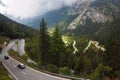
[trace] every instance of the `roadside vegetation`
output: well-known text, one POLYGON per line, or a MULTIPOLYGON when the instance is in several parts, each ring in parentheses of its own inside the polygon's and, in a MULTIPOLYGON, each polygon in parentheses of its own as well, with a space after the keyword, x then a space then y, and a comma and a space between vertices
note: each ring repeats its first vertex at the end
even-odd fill
POLYGON ((13 80, 10 76, 10 75, 3 65, 2 66, 2 62, 0 62, 0 80, 13 80))
MULTIPOLYGON (((103 80, 108 78, 109 79, 111 78, 110 74, 113 75, 111 72, 111 71, 113 72, 114 67, 110 66, 112 65, 107 65, 106 61, 107 57, 110 57, 106 54, 108 54, 108 51, 104 52, 98 49, 97 51, 94 45, 92 45, 84 54, 83 52, 85 48, 88 44, 89 40, 89 38, 85 37, 81 37, 63 36, 63 38, 59 30, 58 26, 57 25, 53 32, 50 33, 50 36, 46 28, 46 24, 44 20, 42 20, 40 26, 40 30, 39 35, 35 36, 35 38, 31 39, 27 38, 26 45, 26 52, 28 56, 29 57, 33 60, 37 62, 37 67, 40 69, 46 70, 55 73, 65 75, 88 78, 92 80, 103 80), (79 51, 74 54, 73 53, 74 50, 73 45, 73 40, 77 41, 76 42, 76 46, 78 50, 79 51), (68 40, 68 44, 67 42, 68 40)), ((112 77, 120 79, 119 78, 119 70, 116 71, 118 72, 115 72, 117 77, 113 76, 112 77)), ((119 64, 118 62, 117 64, 119 64)), ((116 64, 115 66, 117 66, 116 64)), ((116 68, 118 69, 118 67, 116 68)))
POLYGON ((117 79, 119 80, 120 74, 120 67, 119 62, 120 60, 116 57, 119 57, 120 56, 118 51, 119 51, 120 48, 117 39, 115 41, 114 39, 109 41, 107 46, 105 46, 105 47, 107 51, 96 50, 95 46, 93 44, 84 54, 83 52, 85 48, 88 44, 89 40, 89 38, 85 37, 77 37, 67 36, 67 38, 62 36, 59 30, 58 26, 56 26, 55 30, 51 33, 49 34, 48 30, 47 32, 46 24, 44 20, 42 20, 40 26, 40 30, 39 34, 31 38, 26 38, 26 48, 25 46, 27 56, 25 55, 21 56, 17 55, 19 54, 13 54, 16 52, 10 52, 10 56, 12 54, 13 57, 22 62, 38 70, 46 70, 50 72, 59 74, 77 77, 82 77, 87 78, 93 80, 108 80, 113 79, 113 80, 117 79), (78 50, 74 55, 73 53, 74 49, 73 46, 73 40, 77 41, 76 42, 76 45, 75 45, 78 50), (36 65, 32 63, 28 63, 26 60, 27 57, 28 57, 34 61, 37 62, 37 65, 36 65), (113 54, 116 53, 116 55, 113 54))

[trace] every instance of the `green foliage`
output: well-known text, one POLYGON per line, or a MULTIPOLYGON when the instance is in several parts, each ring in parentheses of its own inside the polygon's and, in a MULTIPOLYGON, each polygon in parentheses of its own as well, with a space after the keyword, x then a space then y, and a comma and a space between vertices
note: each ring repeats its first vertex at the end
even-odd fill
POLYGON ((84 62, 82 71, 84 72, 84 71, 88 74, 90 74, 92 71, 92 66, 91 61, 88 57, 84 56, 83 59, 83 64, 84 62))
POLYGON ((120 77, 119 73, 120 69, 120 58, 119 60, 120 54, 120 31, 119 33, 120 27, 120 17, 119 15, 118 19, 117 19, 110 24, 109 28, 108 32, 109 30, 109 34, 106 34, 106 36, 110 36, 108 38, 110 39, 107 41, 106 48, 107 50, 105 54, 104 55, 104 61, 105 65, 110 66, 112 69, 111 73, 110 71, 109 74, 106 74, 110 77, 120 77))
POLYGON ((10 50, 9 53, 10 56, 15 54, 16 53, 12 50, 10 50))
POLYGON ((64 75, 70 75, 71 73, 69 68, 67 67, 62 67, 64 68, 59 68, 59 73, 63 74, 64 75))
POLYGON ((31 59, 39 63, 41 62, 39 58, 40 58, 39 51, 39 46, 38 42, 39 43, 38 39, 39 39, 37 34, 36 39, 32 38, 33 39, 26 38, 26 42, 25 46, 26 44, 25 48, 27 56, 31 59))
POLYGON ((45 19, 43 19, 40 24, 40 28, 39 39, 39 56, 40 58, 38 59, 41 59, 41 64, 45 65, 49 63, 50 60, 48 59, 50 58, 48 54, 50 53, 50 45, 51 47, 50 42, 50 37, 47 32, 46 28, 46 24, 44 20, 45 19))
MULTIPOLYGON (((39 40, 37 36, 35 41, 35 39, 30 40, 30 38, 27 43, 27 48, 26 46, 28 56, 32 59, 39 63, 49 71, 57 73, 60 71, 60 73, 64 74, 68 74, 69 72, 69 70, 68 69, 72 69, 76 72, 73 74, 75 74, 81 77, 87 77, 92 79, 90 80, 101 80, 104 76, 113 75, 113 74, 119 76, 119 58, 118 60, 119 52, 119 32, 118 33, 119 28, 115 27, 115 31, 116 29, 117 31, 115 34, 111 35, 111 40, 109 40, 109 45, 105 45, 105 46, 107 50, 105 53, 100 50, 96 50, 95 48, 96 47, 92 45, 86 52, 87 53, 83 53, 84 48, 88 45, 88 41, 89 41, 87 37, 70 37, 70 41, 69 38, 65 39, 65 40, 69 41, 69 45, 66 46, 61 37, 58 27, 56 27, 54 32, 52 36, 49 36, 46 29, 46 25, 44 21, 44 19, 41 23, 40 31, 39 38, 39 40), (77 41, 76 42, 76 46, 79 51, 75 54, 72 54, 74 49, 73 48, 73 40, 77 41), (58 72, 58 67, 65 67, 69 68, 67 69, 65 68, 60 68, 58 72), (116 38, 112 39, 114 35, 115 37, 116 38), (104 53, 104 58, 103 56, 104 53), (104 66, 103 64, 104 62, 104 66)), ((94 33, 94 31, 89 31, 90 34, 94 33)), ((111 33, 113 32, 114 34, 114 31, 110 31, 111 33)), ((97 26, 96 31, 98 28, 97 26)), ((111 28, 112 30, 114 29, 112 28, 111 28)), ((106 39, 105 37, 104 41, 106 39)), ((94 29, 95 25, 93 28, 94 29)), ((110 39, 109 37, 108 39, 110 39)))
POLYGON ((0 62, 0 80, 12 80, 9 76, 9 74, 7 70, 6 70, 2 64, 2 62, 0 62))
POLYGON ((120 58, 119 60, 120 56, 120 50, 119 52, 120 48, 120 42, 116 39, 115 38, 109 42, 108 45, 106 53, 104 55, 104 59, 105 63, 104 61, 105 65, 106 65, 111 67, 112 69, 112 71, 111 71, 109 76, 114 77, 118 76, 120 75, 115 73, 120 71, 120 58), (115 39, 115 40, 114 41, 114 39, 115 39))
POLYGON ((9 77, 7 76, 2 76, 0 79, 1 80, 14 80, 9 77))
POLYGON ((65 45, 63 41, 59 32, 58 27, 57 28, 56 26, 55 31, 52 37, 52 51, 54 58, 54 62, 52 63, 58 66, 63 66, 66 64, 64 64, 66 61, 66 53, 65 55, 66 52, 65 45))
POLYGON ((25 61, 27 61, 28 57, 26 54, 22 55, 21 58, 25 61))
POLYGON ((94 72, 94 73, 91 74, 91 80, 102 80, 105 75, 106 72, 110 72, 111 70, 111 68, 107 66, 102 65, 104 64, 99 63, 97 67, 94 72))
POLYGON ((52 64, 48 64, 47 66, 47 70, 54 73, 59 73, 59 71, 58 67, 52 64))
POLYGON ((0 15, 0 34, 4 36, 8 36, 7 37, 15 39, 16 38, 22 38, 29 37, 30 38, 34 36, 37 32, 38 31, 27 26, 23 25, 11 20, 11 19, 8 18, 1 14, 0 15))
POLYGON ((19 56, 18 52, 17 52, 13 50, 9 50, 9 54, 10 56, 14 56, 15 54, 16 57, 19 56))

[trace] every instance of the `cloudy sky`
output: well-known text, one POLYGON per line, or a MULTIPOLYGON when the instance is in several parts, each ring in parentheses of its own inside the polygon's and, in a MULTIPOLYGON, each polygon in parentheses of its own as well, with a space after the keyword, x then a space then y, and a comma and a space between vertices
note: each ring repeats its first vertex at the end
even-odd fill
MULTIPOLYGON (((19 18, 23 19, 28 18, 35 17, 39 15, 42 15, 49 11, 61 8, 63 6, 69 6, 76 2, 77 1, 79 0, 0 0, 0 13, 12 16, 15 18, 19 18)), ((80 0, 83 1, 85 0, 80 0)))

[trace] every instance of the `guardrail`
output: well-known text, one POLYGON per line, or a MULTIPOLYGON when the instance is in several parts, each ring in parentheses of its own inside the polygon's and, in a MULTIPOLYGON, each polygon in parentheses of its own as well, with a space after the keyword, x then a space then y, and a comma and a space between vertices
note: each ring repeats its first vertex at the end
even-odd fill
MULTIPOLYGON (((48 74, 55 76, 66 78, 74 80, 89 80, 91 79, 83 78, 79 78, 71 76, 68 76, 60 74, 53 73, 48 71, 44 70, 41 69, 37 70, 28 66, 27 67, 32 69, 33 69, 33 70, 42 72, 48 74)), ((17 62, 20 62, 16 60, 10 56, 9 55, 10 58, 17 62)), ((15 78, 14 73, 13 76, 15 79, 15 80, 19 80, 15 78)))
POLYGON ((66 78, 74 80, 89 80, 91 79, 84 78, 80 78, 69 76, 64 75, 60 74, 58 74, 50 72, 43 70, 42 71, 42 72, 56 76, 66 78))

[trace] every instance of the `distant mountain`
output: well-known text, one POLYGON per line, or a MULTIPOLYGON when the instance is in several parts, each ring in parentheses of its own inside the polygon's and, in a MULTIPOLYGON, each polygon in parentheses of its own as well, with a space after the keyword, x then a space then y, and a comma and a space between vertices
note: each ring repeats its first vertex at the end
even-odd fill
POLYGON ((66 29, 68 31, 65 31, 69 34, 70 32, 70 35, 74 35, 81 36, 81 35, 88 36, 86 35, 92 36, 90 35, 94 34, 102 28, 104 27, 101 27, 105 24, 110 23, 115 19, 116 19, 120 11, 120 1, 118 0, 97 0, 93 2, 87 1, 83 3, 85 4, 81 4, 77 3, 74 5, 78 5, 77 7, 73 5, 72 10, 71 8, 70 14, 77 15, 75 14, 79 14, 77 18, 76 18, 68 25, 66 29))
POLYGON ((40 21, 44 18, 47 23, 47 26, 50 27, 55 25, 65 18, 66 18, 67 14, 67 7, 63 7, 63 8, 57 10, 51 11, 42 16, 38 16, 34 18, 26 19, 28 20, 18 21, 24 24, 32 26, 34 28, 39 29, 40 25, 40 21))
POLYGON ((101 42, 102 44, 103 42, 106 46, 108 43, 109 42, 115 40, 118 42, 119 42, 118 44, 120 44, 120 42, 119 43, 120 40, 120 15, 117 16, 118 18, 114 20, 110 23, 104 24, 104 26, 97 32, 96 33, 95 35, 94 33, 94 39, 95 39, 101 42))
POLYGON ((118 17, 116 16, 119 15, 120 11, 120 0, 103 0, 105 1, 101 0, 86 0, 83 2, 82 2, 79 0, 71 6, 64 6, 60 9, 49 12, 42 16, 39 16, 32 19, 27 20, 26 19, 23 23, 27 25, 29 25, 33 27, 38 29, 39 27, 40 20, 43 18, 45 18, 46 23, 47 21, 47 26, 50 27, 52 27, 57 24, 58 25, 60 26, 61 30, 64 30, 65 34, 72 35, 74 35, 81 36, 79 34, 80 34, 86 36, 89 34, 94 34, 101 29, 101 26, 106 23, 111 22, 118 17), (80 33, 78 34, 77 31, 78 32, 80 33))
POLYGON ((25 25, 21 24, 16 22, 1 14, 0 15, 0 35, 9 37, 10 38, 20 38, 31 37, 38 32, 37 31, 37 30, 34 29, 25 25))
MULTIPOLYGON (((49 12, 43 16, 39 16, 33 19, 30 19, 24 23, 38 29, 39 27, 40 20, 43 18, 45 18, 46 23, 47 21, 47 26, 51 28, 52 26, 54 29, 55 24, 56 26, 57 24, 62 31, 62 34, 72 36, 86 37, 100 40, 103 39, 101 36, 105 36, 103 35, 105 34, 109 34, 106 32, 108 28, 109 27, 113 24, 114 24, 120 13, 120 0, 85 0, 85 1, 81 3, 81 1, 79 0, 71 6, 64 6, 63 8, 49 12), (102 34, 103 33, 104 31, 104 34, 102 34), (101 37, 101 39, 99 38, 101 37)), ((102 42, 104 42, 103 40, 102 42)))

